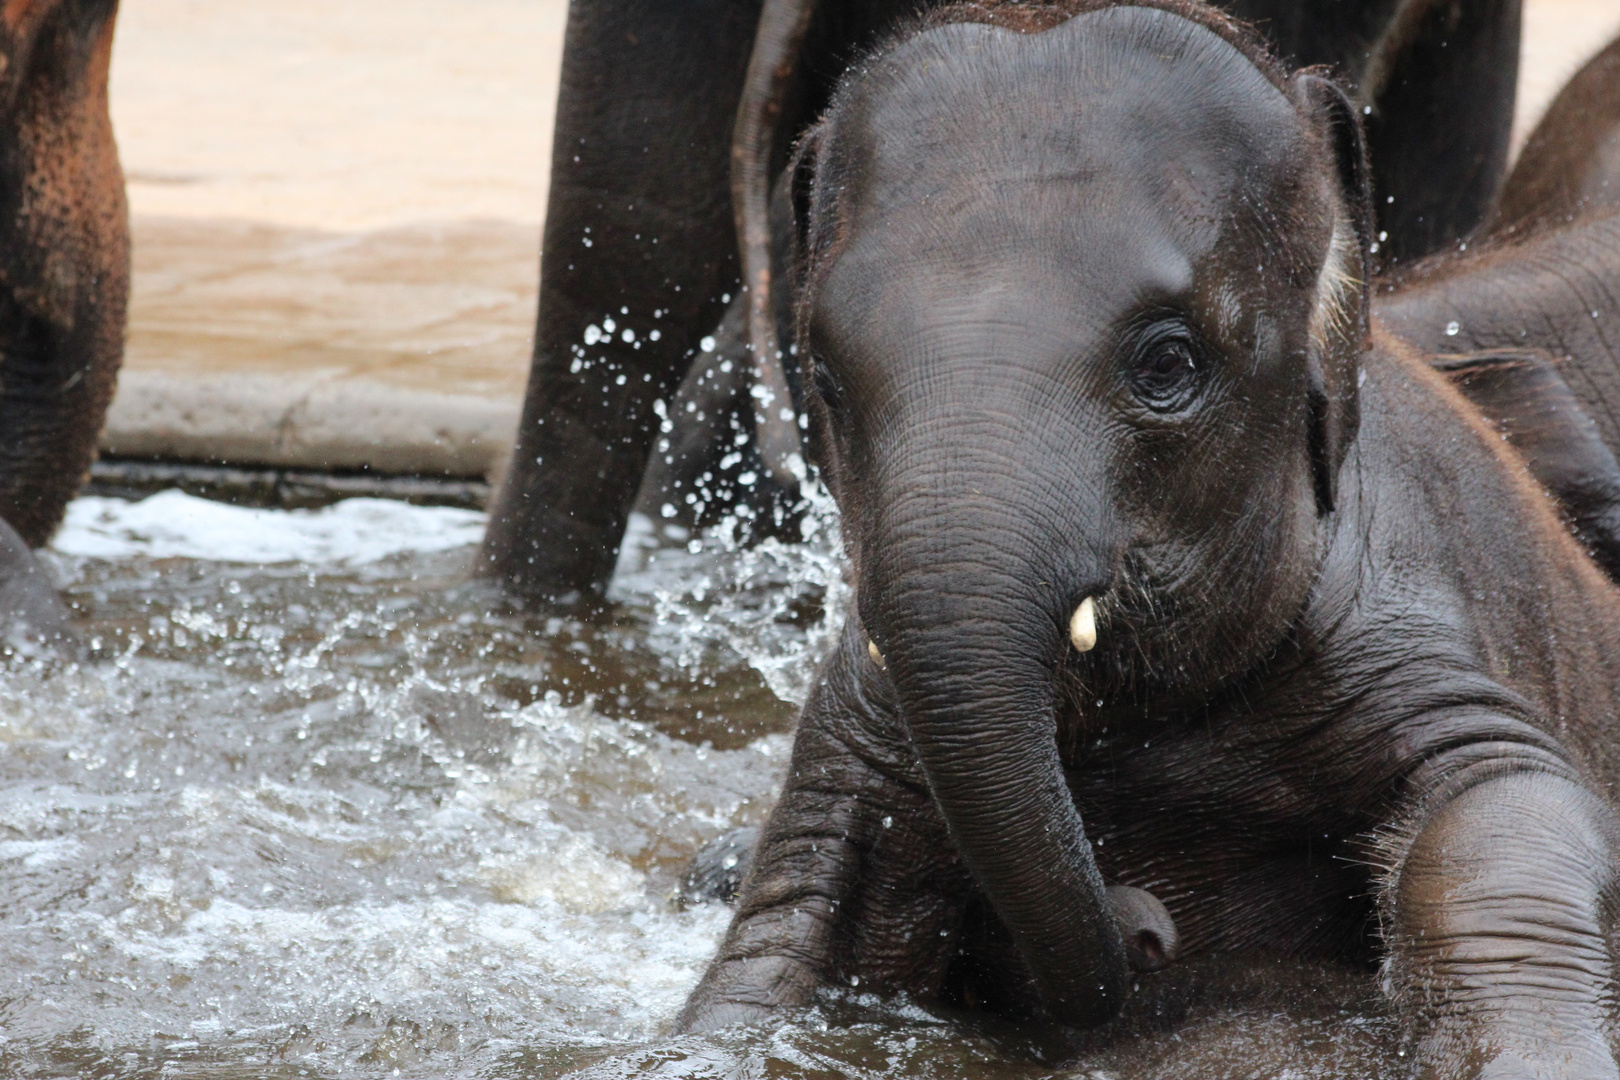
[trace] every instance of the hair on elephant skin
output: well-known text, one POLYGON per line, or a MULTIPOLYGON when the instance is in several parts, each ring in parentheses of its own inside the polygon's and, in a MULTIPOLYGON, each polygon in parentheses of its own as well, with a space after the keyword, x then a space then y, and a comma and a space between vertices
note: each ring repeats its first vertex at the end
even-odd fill
POLYGON ((1483 358, 1453 375, 1371 320, 1373 219, 1357 104, 1330 81, 1275 61, 1262 42, 1209 7, 1165 0, 1151 5, 963 6, 928 15, 853 67, 804 141, 796 169, 796 348, 815 447, 844 521, 857 607, 804 708, 782 796, 763 827, 729 932, 679 1020, 689 1030, 754 1022, 858 977, 863 990, 963 1001, 1042 1030, 1104 1028, 1125 1010, 1133 980, 1108 886, 1134 886, 1164 904, 1187 963, 1249 955, 1374 969, 1418 1076, 1611 1077, 1616 818, 1608 793, 1620 774, 1620 592, 1581 546, 1533 470, 1560 428, 1537 428, 1534 410, 1492 418, 1455 384, 1488 404, 1531 356, 1483 358))
MULTIPOLYGON (((733 214, 746 203, 758 219, 766 181, 778 175, 796 138, 820 114, 846 64, 909 20, 919 5, 908 0, 695 0, 676 6, 644 0, 583 0, 570 8, 555 138, 533 362, 513 461, 496 496, 479 566, 517 602, 566 604, 603 595, 631 506, 671 507, 696 522, 741 498, 761 521, 783 517, 796 493, 790 462, 798 434, 782 392, 796 393, 791 375, 758 349, 773 336, 759 317, 742 334, 743 355, 769 402, 684 382, 730 302, 756 304, 761 315, 774 306, 744 290, 738 240, 761 251, 758 230, 739 232, 733 214), (725 430, 742 435, 759 466, 732 470, 760 475, 761 491, 714 481, 719 463, 738 448, 676 435, 664 450, 656 403, 675 404, 723 405, 725 430), (754 193, 734 207, 731 186, 750 174, 754 193), (781 64, 750 65, 775 43, 781 64)), ((1232 0, 1233 12, 1257 26, 1292 64, 1323 65, 1346 81, 1367 118, 1380 227, 1379 258, 1411 260, 1467 234, 1488 209, 1504 171, 1517 71, 1519 0, 1232 0)))

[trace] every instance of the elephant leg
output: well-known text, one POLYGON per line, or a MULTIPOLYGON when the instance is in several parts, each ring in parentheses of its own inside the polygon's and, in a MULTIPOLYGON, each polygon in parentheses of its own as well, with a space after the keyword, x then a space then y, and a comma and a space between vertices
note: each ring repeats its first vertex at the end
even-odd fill
POLYGON ((69 613, 48 576, 29 547, 12 527, 0 518, 0 646, 15 653, 34 656, 42 648, 61 655, 76 657, 82 654, 82 644, 72 625, 69 613))
POLYGON ((0 514, 31 548, 47 542, 90 467, 121 362, 129 277, 127 205, 107 104, 107 84, 116 5, 112 0, 0 6, 0 74, 6 90, 0 97, 0 432, 0 514))
POLYGON ((1406 261, 1431 253, 1470 233, 1492 205, 1504 174, 1516 92, 1521 0, 1262 0, 1220 0, 1217 5, 1256 25, 1290 64, 1324 65, 1354 88, 1363 107, 1380 230, 1387 234, 1379 248, 1386 259, 1406 261))
POLYGON ((1360 97, 1371 106, 1365 122, 1378 225, 1384 233, 1379 250, 1385 265, 1412 260, 1440 250, 1471 233, 1491 210, 1505 174, 1516 92, 1520 33, 1520 0, 1408 0, 1398 9, 1363 76, 1360 97))
POLYGON ((1608 808, 1554 763, 1528 760, 1534 752, 1506 745, 1457 750, 1425 768, 1447 775, 1403 833, 1413 839, 1394 869, 1386 899, 1387 981, 1418 1042, 1421 1077, 1620 1077, 1605 1037, 1611 1006, 1612 960, 1603 925, 1615 884, 1615 823, 1608 808))
POLYGON ((756 386, 745 334, 745 297, 734 298, 714 336, 716 344, 693 364, 660 420, 660 436, 654 446, 634 507, 654 521, 666 521, 694 531, 718 523, 727 513, 736 513, 743 535, 754 538, 770 535, 797 540, 801 515, 799 490, 782 487, 763 465, 755 425, 752 397, 756 386))
POLYGON ((553 150, 535 348, 513 460, 493 505, 479 566, 519 601, 561 602, 602 595, 657 431, 653 402, 672 396, 739 279, 729 185, 730 134, 760 6, 757 0, 585 0, 570 7, 553 150))
POLYGON ((838 985, 932 997, 943 988, 972 882, 955 853, 890 703, 885 680, 872 661, 858 629, 851 627, 828 665, 800 723, 784 792, 764 827, 739 896, 737 912, 718 953, 676 1022, 680 1030, 705 1030, 758 1021, 773 1013, 807 1005, 819 987, 838 985))

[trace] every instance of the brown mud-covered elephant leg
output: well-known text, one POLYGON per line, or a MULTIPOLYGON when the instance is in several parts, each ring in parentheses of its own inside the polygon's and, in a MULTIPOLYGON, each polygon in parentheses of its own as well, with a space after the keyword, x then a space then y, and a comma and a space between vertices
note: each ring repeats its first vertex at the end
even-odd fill
POLYGON ((760 5, 751 0, 595 0, 570 6, 553 153, 534 357, 513 461, 496 499, 480 560, 482 572, 498 579, 514 598, 561 602, 600 595, 607 581, 658 427, 652 404, 673 394, 739 280, 729 189, 729 139, 760 5))
POLYGON ((1509 234, 1528 232, 1572 221, 1575 217, 1620 204, 1620 42, 1618 38, 1593 58, 1562 89, 1526 141, 1487 228, 1492 232, 1509 234))
POLYGON ((1326 65, 1349 82, 1366 111, 1364 117, 1379 229, 1385 234, 1378 251, 1386 263, 1415 260, 1468 236, 1490 211, 1505 174, 1516 92, 1520 33, 1520 0, 1381 0, 1351 4, 1335 0, 1231 0, 1221 5, 1257 25, 1286 59, 1301 65, 1326 65))
POLYGON ((1603 1035, 1612 1020, 1613 957, 1604 931, 1616 896, 1616 824, 1612 811, 1574 779, 1567 766, 1527 747, 1474 745, 1431 761, 1409 787, 1428 793, 1400 828, 1385 893, 1386 981, 1413 1022, 1422 1077, 1563 1078, 1590 1080, 1620 1076, 1603 1035))
POLYGON ((852 619, 802 717, 783 794, 764 827, 738 898, 737 912, 718 953, 676 1023, 681 1030, 704 1030, 758 1021, 782 1010, 806 1006, 821 987, 858 985, 864 990, 937 996, 945 982, 971 881, 948 839, 914 754, 901 735, 890 692, 852 619))
POLYGON ((127 208, 107 107, 107 80, 117 0, 63 0, 59 3, 5 4, 0 11, 0 221, 0 514, 30 547, 48 540, 90 465, 121 360, 129 275, 127 208))

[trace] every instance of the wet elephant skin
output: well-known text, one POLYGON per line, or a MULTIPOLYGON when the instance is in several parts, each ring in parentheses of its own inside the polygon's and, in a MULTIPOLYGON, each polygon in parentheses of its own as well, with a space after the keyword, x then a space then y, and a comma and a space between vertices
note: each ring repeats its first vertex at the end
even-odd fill
POLYGON ((1602 207, 1566 222, 1489 236, 1464 251, 1425 261, 1381 284, 1374 314, 1384 326, 1420 350, 1433 353, 1458 353, 1485 350, 1541 349, 1556 359, 1558 370, 1612 452, 1620 448, 1620 288, 1620 207, 1602 207))
POLYGON ((1374 305, 1380 322, 1460 377, 1459 385, 1524 455, 1538 481, 1556 497, 1577 534, 1612 577, 1620 578, 1620 476, 1612 462, 1620 437, 1620 203, 1620 41, 1609 45, 1571 79, 1528 139, 1490 221, 1480 234, 1459 248, 1404 267, 1382 283, 1374 305))
MULTIPOLYGON (((740 286, 729 184, 731 137, 760 8, 759 0, 588 0, 571 5, 559 104, 534 356, 516 450, 495 501, 479 567, 519 602, 564 602, 601 596, 658 432, 652 403, 670 398, 692 366, 697 344, 718 325, 725 302, 740 286), (599 336, 605 317, 615 322, 605 339, 599 336)), ((1517 67, 1519 0, 1234 0, 1235 10, 1271 34, 1277 47, 1300 64, 1326 64, 1354 86, 1367 82, 1383 255, 1415 258, 1467 233, 1493 199, 1504 167, 1517 67)), ((780 125, 775 166, 782 163, 796 134, 818 115, 843 68, 917 8, 913 2, 819 3, 790 87, 776 112, 780 125)), ((713 466, 705 459, 690 466, 695 477, 713 466)))
POLYGON ((1420 1077, 1618 1076, 1610 1048, 1617 819, 1604 793, 1620 778, 1620 593, 1573 538, 1521 458, 1429 358, 1369 323, 1367 180, 1354 106, 1326 80, 1281 69, 1210 10, 1166 2, 1167 10, 1103 6, 1060 22, 1051 8, 960 9, 937 16, 852 74, 808 139, 794 173, 803 252, 797 339, 807 402, 851 549, 858 606, 803 712, 783 796, 766 823, 728 935, 680 1020, 689 1029, 756 1021, 836 984, 962 1001, 1060 1026, 1108 1024, 1130 985, 1102 885, 1142 887, 1167 906, 1189 962, 1225 953, 1377 967, 1420 1077))
POLYGON ((0 514, 31 548, 49 539, 91 464, 121 361, 129 278, 128 224, 122 177, 107 109, 107 79, 117 0, 66 0, 30 3, 17 1, 0 7, 0 349, 0 514))

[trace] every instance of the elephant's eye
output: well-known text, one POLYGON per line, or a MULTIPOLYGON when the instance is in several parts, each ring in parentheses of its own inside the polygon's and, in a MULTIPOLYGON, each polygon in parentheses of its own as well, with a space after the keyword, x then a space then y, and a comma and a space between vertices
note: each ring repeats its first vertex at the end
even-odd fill
POLYGON ((1174 412, 1186 408, 1196 395, 1201 379, 1200 367, 1196 347, 1184 330, 1146 334, 1135 356, 1129 375, 1132 392, 1147 406, 1157 412, 1174 412))
POLYGON ((813 354, 811 365, 812 379, 817 392, 829 410, 836 411, 842 408, 843 396, 841 382, 822 357, 813 354))

